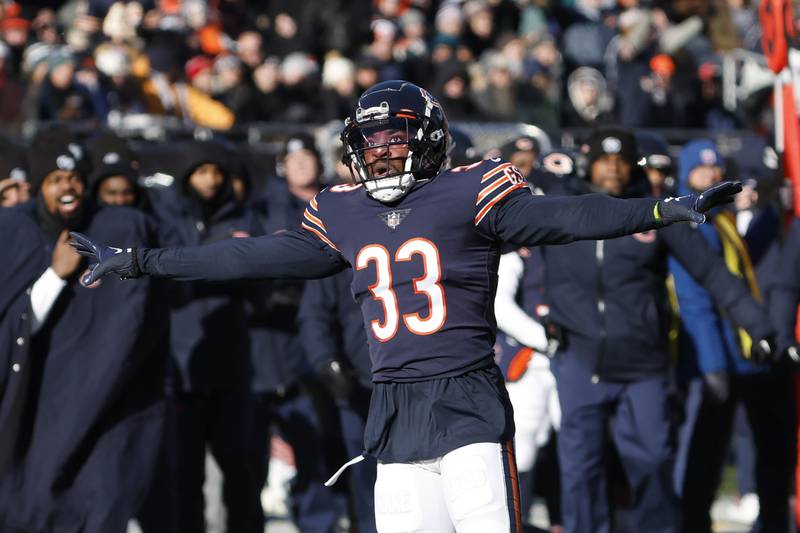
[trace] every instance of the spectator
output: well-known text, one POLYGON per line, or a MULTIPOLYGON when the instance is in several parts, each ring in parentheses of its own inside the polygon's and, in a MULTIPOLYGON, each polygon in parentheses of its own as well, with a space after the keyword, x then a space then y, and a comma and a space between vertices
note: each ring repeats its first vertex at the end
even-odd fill
MULTIPOLYGON (((560 99, 560 85, 559 80, 561 69, 561 57, 554 41, 548 37, 541 37, 535 43, 529 53, 522 57, 521 73, 519 84, 519 103, 521 120, 535 124, 546 130, 558 129, 560 123, 559 111, 560 99)), ((526 41, 515 39, 515 46, 519 46, 526 41)))
POLYGON ((15 3, 11 3, 5 11, 4 15, 0 20, 0 39, 10 47, 10 56, 8 60, 11 72, 15 73, 19 73, 19 64, 23 54, 23 50, 28 41, 28 34, 30 26, 30 21, 21 16, 21 9, 19 4, 15 3))
POLYGON ((318 89, 318 68, 315 62, 305 54, 297 52, 285 57, 280 66, 280 77, 281 85, 280 92, 283 110, 280 116, 282 120, 294 122, 313 122, 317 119, 313 102, 317 101, 318 89))
POLYGON ((140 82, 131 75, 131 63, 126 49, 111 45, 102 45, 96 48, 94 56, 96 68, 99 72, 98 88, 104 109, 109 113, 121 115, 132 113, 141 113, 145 111, 145 107, 140 82))
POLYGON ((516 115, 517 86, 515 75, 511 61, 499 52, 488 50, 481 59, 481 75, 473 81, 473 96, 476 106, 480 111, 482 116, 488 120, 507 121, 514 119, 516 115))
POLYGON ((138 178, 138 162, 135 155, 123 140, 111 132, 103 132, 90 139, 87 146, 93 169, 88 180, 88 196, 99 206, 126 206, 147 210, 146 197, 137 182, 138 178))
POLYGON ((303 32, 308 28, 301 22, 310 18, 304 18, 303 10, 309 8, 302 3, 286 0, 281 0, 271 3, 272 24, 265 47, 270 53, 282 58, 292 53, 300 53, 307 52, 310 48, 309 38, 303 32))
MULTIPOLYGON (((788 531, 786 520, 792 447, 789 445, 792 423, 788 406, 791 401, 791 387, 784 372, 754 358, 752 348, 755 341, 743 330, 724 318, 716 309, 705 289, 696 284, 679 264, 670 258, 670 270, 674 277, 682 324, 679 376, 687 395, 685 419, 680 435, 675 485, 682 499, 683 531, 706 531, 711 529, 710 509, 721 479, 725 453, 729 446, 737 402, 744 404, 753 433, 756 455, 756 482, 760 512, 754 528, 777 532, 788 531)), ((712 224, 696 228, 719 257, 724 257, 727 267, 733 275, 745 280, 754 298, 760 299, 761 294, 753 262, 744 241, 738 234, 733 213, 721 210, 710 215, 712 224)), ((682 194, 706 188, 721 181, 723 176, 722 159, 713 142, 703 139, 690 142, 681 151, 679 158, 680 178, 678 192, 682 194)), ((777 224, 770 234, 761 235, 762 242, 774 240, 777 230, 777 224)))
MULTIPOLYGON (((254 532, 263 530, 263 519, 247 448, 251 406, 247 386, 250 376, 248 357, 248 339, 243 299, 243 288, 232 284, 176 283, 170 285, 171 358, 173 369, 170 384, 172 395, 169 400, 174 411, 174 457, 177 485, 176 503, 169 508, 176 515, 179 531, 203 531, 205 527, 203 485, 207 445, 224 474, 222 494, 227 511, 227 529, 231 531, 254 532)), ((252 233, 252 220, 247 211, 234 200, 230 178, 228 157, 220 143, 193 141, 176 146, 182 168, 173 187, 154 196, 153 206, 161 225, 163 240, 167 245, 199 244, 252 233)))
POLYGON ((103 20, 102 31, 114 44, 120 45, 125 44, 134 46, 139 38, 137 34, 137 28, 144 15, 142 5, 138 2, 125 2, 117 1, 110 6, 103 20))
POLYGON ((149 281, 133 286, 111 278, 91 291, 77 285, 84 263, 68 242, 67 230, 82 231, 94 237, 114 238, 124 246, 155 246, 154 227, 144 215, 122 207, 93 213, 86 202, 82 152, 76 140, 65 131, 51 129, 38 133, 31 144, 30 172, 35 201, 0 214, 2 241, 14 252, 0 262, 0 332, 5 361, 0 372, 0 425, 0 530, 49 530, 123 531, 139 505, 154 474, 156 456, 164 418, 163 386, 167 325, 158 284, 149 281))
POLYGON ((521 136, 506 142, 500 149, 502 159, 509 161, 513 165, 529 180, 534 169, 538 164, 539 157, 541 153, 539 142, 536 138, 529 136, 521 136))
POLYGON ((356 71, 355 76, 357 87, 357 93, 360 94, 367 89, 379 81, 379 62, 373 57, 366 55, 361 55, 356 59, 355 64, 356 71))
POLYGON ((253 80, 256 90, 256 114, 257 120, 265 121, 277 119, 285 109, 280 90, 280 64, 277 58, 271 57, 253 71, 253 80))
POLYGON ((385 19, 379 19, 372 22, 373 36, 373 41, 366 47, 365 54, 375 59, 378 69, 378 76, 380 81, 395 79, 402 79, 405 77, 404 70, 404 65, 398 62, 394 56, 397 33, 397 28, 395 24, 385 19))
POLYGON ((609 93, 606 81, 601 72, 591 67, 580 67, 571 73, 567 82, 567 100, 564 107, 563 124, 569 126, 590 127, 600 125, 612 120, 613 96, 609 93))
POLYGON ((27 181, 27 174, 24 150, 10 139, 0 139, 0 207, 11 207, 27 202, 30 198, 30 185, 27 181))
POLYGON ((184 68, 187 79, 191 86, 201 92, 207 95, 211 95, 214 91, 214 78, 213 71, 214 61, 203 55, 199 55, 190 59, 186 64, 184 68))
POLYGON ((464 4, 463 10, 466 21, 466 25, 463 36, 463 41, 465 45, 469 50, 473 58, 481 57, 485 51, 491 48, 497 35, 497 31, 491 9, 488 3, 484 0, 470 0, 464 4))
POLYGON ((322 74, 322 83, 323 91, 321 97, 323 104, 322 120, 342 120, 353 107, 358 97, 355 75, 355 66, 351 60, 340 56, 332 55, 325 59, 322 74))
POLYGON ((469 95, 470 80, 466 65, 454 58, 436 65, 432 87, 432 91, 439 101, 450 120, 455 121, 473 119, 476 115, 476 108, 469 95))
POLYGON ((215 85, 214 98, 225 105, 231 111, 238 122, 251 122, 255 120, 254 106, 255 92, 252 86, 244 81, 244 68, 237 56, 231 55, 219 56, 214 63, 215 85))
POLYGON ((47 59, 48 71, 38 93, 38 109, 37 118, 44 121, 85 120, 98 118, 91 95, 86 87, 77 82, 75 75, 74 57, 68 49, 62 48, 51 53, 47 59))
POLYGON ((241 33, 237 40, 236 52, 239 58, 245 66, 250 73, 264 61, 263 40, 261 34, 256 31, 249 30, 241 33))
POLYGON ((640 130, 636 135, 637 144, 644 163, 644 167, 651 190, 651 194, 656 197, 664 197, 673 196, 677 186, 675 178, 673 161, 666 140, 659 134, 640 130))

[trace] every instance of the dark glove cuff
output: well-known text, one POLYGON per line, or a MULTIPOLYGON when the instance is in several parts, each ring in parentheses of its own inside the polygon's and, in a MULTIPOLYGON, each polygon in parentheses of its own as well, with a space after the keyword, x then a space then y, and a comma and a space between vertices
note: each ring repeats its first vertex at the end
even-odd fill
POLYGON ((144 265, 143 256, 146 250, 147 249, 141 248, 132 248, 132 272, 134 275, 130 276, 137 278, 145 274, 150 274, 141 267, 144 265))
POLYGON ((120 276, 120 279, 136 279, 142 275, 142 271, 139 267, 139 260, 136 256, 137 249, 132 247, 130 252, 131 256, 130 273, 126 275, 120 276))

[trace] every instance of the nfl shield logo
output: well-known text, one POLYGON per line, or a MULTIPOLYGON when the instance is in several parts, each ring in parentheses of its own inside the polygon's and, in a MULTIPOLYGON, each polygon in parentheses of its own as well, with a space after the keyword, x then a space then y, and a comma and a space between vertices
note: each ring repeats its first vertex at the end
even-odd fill
POLYGON ((391 230, 395 230, 405 218, 411 210, 409 209, 402 209, 400 210, 395 210, 388 212, 382 213, 378 215, 391 230))

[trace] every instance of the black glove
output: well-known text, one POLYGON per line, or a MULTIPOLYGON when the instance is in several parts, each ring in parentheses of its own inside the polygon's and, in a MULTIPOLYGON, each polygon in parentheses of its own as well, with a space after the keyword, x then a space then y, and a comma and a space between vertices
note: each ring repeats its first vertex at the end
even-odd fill
POLYGON ((357 387, 357 380, 354 371, 336 359, 332 359, 318 367, 318 373, 321 381, 337 401, 349 401, 355 392, 357 387))
POLYGON ((563 328, 552 320, 549 311, 549 306, 542 305, 537 310, 537 316, 540 323, 544 327, 546 335, 548 341, 546 355, 552 359, 559 349, 566 349, 565 337, 563 328))
POLYGON ((777 354, 776 348, 776 344, 774 335, 769 335, 758 340, 754 340, 750 352, 751 360, 758 364, 770 362, 775 359, 777 354))
POLYGON ((85 286, 89 286, 107 274, 117 274, 122 279, 128 279, 140 277, 141 273, 136 256, 136 248, 130 248, 124 249, 95 244, 85 235, 75 232, 69 232, 73 240, 69 242, 81 256, 90 257, 90 273, 79 280, 85 286))
POLYGON ((700 224, 706 221, 704 213, 716 206, 730 203, 734 200, 733 196, 742 190, 741 182, 723 182, 700 193, 695 193, 678 197, 670 197, 658 202, 657 206, 658 218, 666 223, 670 223, 688 221, 700 224))

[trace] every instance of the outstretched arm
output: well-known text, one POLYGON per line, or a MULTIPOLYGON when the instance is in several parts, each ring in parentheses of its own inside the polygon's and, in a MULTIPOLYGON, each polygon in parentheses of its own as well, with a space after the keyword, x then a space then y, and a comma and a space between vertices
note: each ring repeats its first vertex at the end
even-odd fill
POLYGON ((703 193, 663 200, 649 199, 619 199, 601 194, 563 197, 555 196, 532 196, 528 194, 515 194, 495 210, 493 218, 488 221, 493 234, 503 241, 519 245, 565 244, 578 240, 590 240, 607 239, 658 228, 675 222, 690 221, 701 223, 705 220, 704 212, 717 205, 728 203, 741 188, 739 183, 727 182, 716 186, 703 193))
POLYGON ((311 279, 324 277, 337 273, 347 266, 345 259, 337 252, 303 231, 290 231, 282 234, 248 238, 232 238, 201 246, 145 249, 120 249, 96 244, 82 234, 72 233, 74 247, 83 255, 90 257, 96 264, 82 282, 86 285, 90 285, 107 274, 115 274, 123 278, 134 278, 144 274, 181 280, 225 281, 243 279, 311 279))

